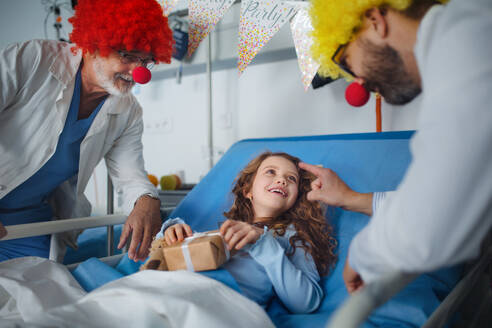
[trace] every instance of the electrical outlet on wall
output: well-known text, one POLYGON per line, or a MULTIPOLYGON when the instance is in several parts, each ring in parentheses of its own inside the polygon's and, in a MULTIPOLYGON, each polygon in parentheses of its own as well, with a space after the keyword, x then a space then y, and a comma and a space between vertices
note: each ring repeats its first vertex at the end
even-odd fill
POLYGON ((144 132, 147 134, 159 134, 168 133, 172 132, 172 119, 169 117, 163 117, 165 118, 155 119, 149 122, 146 122, 144 126, 144 132))
POLYGON ((167 117, 160 120, 158 120, 154 123, 155 127, 155 128, 158 132, 159 133, 168 133, 172 131, 172 122, 171 118, 167 117))
POLYGON ((218 119, 218 127, 223 129, 227 129, 232 127, 232 114, 230 111, 226 111, 219 114, 218 119))

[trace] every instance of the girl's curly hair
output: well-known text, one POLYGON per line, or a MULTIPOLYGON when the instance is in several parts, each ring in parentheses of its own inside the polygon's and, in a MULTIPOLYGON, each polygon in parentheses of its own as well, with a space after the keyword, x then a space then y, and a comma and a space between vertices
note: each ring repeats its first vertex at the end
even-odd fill
POLYGON ((170 63, 174 42, 171 30, 168 25, 168 19, 163 14, 162 8, 156 0, 79 0, 75 8, 75 15, 68 20, 74 26, 69 38, 85 53, 93 53, 98 50, 102 57, 108 56, 110 52, 120 50, 132 51, 134 50, 152 53, 156 62, 170 63))
POLYGON ((231 209, 223 215, 229 219, 246 222, 253 224, 255 216, 251 200, 245 196, 250 191, 258 169, 263 161, 268 158, 274 156, 282 157, 292 162, 296 167, 299 174, 299 187, 297 200, 291 208, 279 216, 265 223, 269 228, 275 230, 276 235, 284 235, 288 226, 293 225, 297 233, 290 238, 289 242, 293 250, 285 255, 290 256, 294 254, 296 247, 301 247, 313 257, 320 275, 325 275, 334 264, 336 260, 335 250, 338 243, 333 235, 333 227, 327 223, 322 208, 318 202, 312 202, 307 199, 307 194, 311 189, 311 182, 316 178, 312 174, 299 168, 300 159, 285 153, 280 152, 274 153, 268 151, 261 154, 250 162, 237 176, 232 192, 235 198, 231 209))

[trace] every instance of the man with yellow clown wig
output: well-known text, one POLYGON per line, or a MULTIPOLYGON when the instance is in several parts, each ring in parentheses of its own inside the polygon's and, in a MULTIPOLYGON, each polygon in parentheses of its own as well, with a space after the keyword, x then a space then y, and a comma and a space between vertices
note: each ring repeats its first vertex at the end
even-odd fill
POLYGON ((154 0, 79 0, 72 18, 73 30, 70 36, 74 44, 48 40, 36 40, 10 45, 0 51, 0 260, 29 255, 48 257, 50 250, 52 259, 62 259, 65 244, 76 248, 76 233, 54 237, 44 236, 5 241, 1 240, 6 234, 5 226, 77 217, 88 217, 92 208, 83 193, 97 164, 104 158, 112 181, 116 188, 123 191, 125 208, 128 215, 118 246, 123 247, 132 233, 128 256, 133 259, 144 259, 147 255, 151 240, 160 228, 160 203, 156 189, 148 180, 144 167, 141 138, 143 129, 142 109, 130 91, 136 82, 146 83, 150 78, 150 66, 161 62, 170 63, 173 44, 172 33, 160 5, 154 0))
POLYGON ((427 272, 463 262, 479 255, 481 242, 492 227, 492 112, 490 102, 492 87, 492 0, 450 0, 447 4, 426 0, 311 0, 310 15, 314 29, 312 55, 321 65, 320 74, 334 78, 343 77, 354 80, 370 91, 380 93, 389 104, 406 104, 418 97, 420 108, 416 132, 411 141, 412 161, 403 180, 395 192, 359 193, 351 189, 331 170, 306 164, 301 165, 318 177, 308 198, 372 216, 367 225, 351 242, 344 272, 344 281, 349 292, 355 291, 386 274, 396 271, 414 273, 427 272))

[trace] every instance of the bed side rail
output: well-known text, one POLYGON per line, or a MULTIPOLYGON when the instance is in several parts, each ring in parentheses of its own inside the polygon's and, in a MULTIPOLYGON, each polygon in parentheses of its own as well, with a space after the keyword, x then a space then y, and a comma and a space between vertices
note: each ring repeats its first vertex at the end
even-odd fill
POLYGON ((118 225, 123 223, 127 220, 127 215, 117 214, 111 215, 86 217, 61 220, 32 223, 6 226, 5 227, 7 231, 7 235, 0 239, 2 241, 22 238, 38 236, 57 233, 80 229, 94 228, 94 227, 118 225))
POLYGON ((373 310, 377 308, 388 300, 397 293, 418 276, 417 274, 412 274, 397 272, 393 272, 385 276, 381 279, 368 284, 361 290, 351 295, 339 309, 335 313, 325 328, 353 328, 360 327, 367 319, 373 310))
MULTIPOLYGON (((390 274, 379 280, 369 284, 362 290, 351 295, 343 305, 336 311, 331 319, 326 326, 326 328, 351 328, 360 327, 374 310, 383 304, 395 295, 414 279, 419 275, 415 274, 409 274, 396 272, 390 274)), ((471 291, 477 284, 481 276, 487 273, 488 267, 492 268, 492 242, 487 242, 483 250, 481 256, 445 299, 433 313, 422 328, 435 328, 444 327, 467 299, 471 291)))

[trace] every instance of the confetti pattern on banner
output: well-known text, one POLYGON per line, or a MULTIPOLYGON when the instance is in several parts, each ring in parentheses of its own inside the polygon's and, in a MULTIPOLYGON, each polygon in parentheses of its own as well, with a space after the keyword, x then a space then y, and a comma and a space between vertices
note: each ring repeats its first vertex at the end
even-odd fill
POLYGON ((190 56, 196 49, 201 41, 207 36, 217 23, 225 14, 235 1, 236 0, 189 0, 189 31, 188 29, 189 37, 188 56, 190 56))
POLYGON ((239 28, 239 39, 238 50, 239 54, 238 67, 240 74, 244 71, 249 64, 260 50, 280 29, 297 11, 298 7, 288 3, 278 0, 242 0, 241 5, 241 14, 239 28))
POLYGON ((291 22, 291 30, 293 38, 298 59, 298 63, 302 74, 302 82, 306 91, 309 87, 320 65, 314 61, 310 55, 310 48, 313 42, 309 34, 313 29, 308 12, 305 8, 300 8, 291 22))
POLYGON ((158 2, 161 6, 163 9, 164 15, 167 16, 170 14, 175 7, 178 1, 179 0, 158 0, 158 2))

